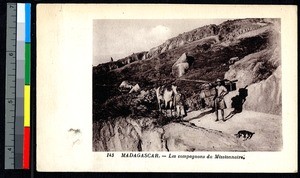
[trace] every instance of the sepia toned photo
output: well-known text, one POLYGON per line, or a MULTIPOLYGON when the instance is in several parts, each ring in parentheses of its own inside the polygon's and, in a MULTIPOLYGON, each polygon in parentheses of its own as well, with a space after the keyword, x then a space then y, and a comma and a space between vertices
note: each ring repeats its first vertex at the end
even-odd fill
POLYGON ((194 152, 201 151, 237 151, 241 152, 256 151, 281 151, 283 142, 282 137, 281 44, 281 21, 277 18, 246 18, 244 19, 116 19, 105 20, 101 19, 93 19, 93 143, 93 151, 97 152, 114 151, 163 151, 167 152, 178 151, 194 152))
POLYGON ((38 4, 36 10, 36 138, 36 167, 39 172, 208 172, 262 172, 298 172, 297 145, 297 120, 297 6, 234 5, 142 4, 38 4))

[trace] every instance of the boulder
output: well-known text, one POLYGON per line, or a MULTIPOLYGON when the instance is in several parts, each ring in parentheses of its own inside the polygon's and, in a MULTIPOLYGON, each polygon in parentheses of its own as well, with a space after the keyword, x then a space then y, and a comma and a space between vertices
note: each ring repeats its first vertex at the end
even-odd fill
POLYGON ((173 64, 172 69, 172 74, 177 77, 180 77, 184 75, 189 68, 193 61, 193 58, 189 56, 188 57, 186 53, 183 53, 179 59, 173 64))
POLYGON ((228 63, 231 64, 233 64, 239 60, 239 58, 237 57, 232 57, 234 58, 230 58, 228 63))
POLYGON ((187 63, 178 63, 180 64, 173 65, 172 70, 173 74, 175 74, 175 76, 180 77, 184 75, 189 67, 189 64, 187 63))
POLYGON ((139 85, 137 84, 133 86, 129 92, 130 93, 137 92, 141 89, 139 85))
POLYGON ((130 84, 129 83, 128 81, 124 81, 120 84, 119 88, 126 89, 130 89, 134 87, 130 84))

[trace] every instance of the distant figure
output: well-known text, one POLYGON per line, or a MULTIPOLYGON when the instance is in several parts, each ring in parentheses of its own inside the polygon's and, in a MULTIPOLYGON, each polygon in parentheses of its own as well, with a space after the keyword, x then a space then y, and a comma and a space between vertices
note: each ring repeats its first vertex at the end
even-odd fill
POLYGON ((111 58, 111 62, 113 62, 114 61, 112 57, 111 58))
POLYGON ((200 103, 200 110, 204 110, 207 106, 211 106, 209 97, 212 95, 214 96, 215 95, 211 93, 211 89, 214 91, 212 92, 215 92, 214 89, 211 88, 211 85, 210 83, 206 83, 204 84, 203 84, 199 95, 200 103))
POLYGON ((232 104, 231 105, 233 109, 234 107, 234 110, 229 113, 230 114, 226 116, 226 119, 229 119, 235 115, 235 114, 240 113, 241 113, 243 109, 243 105, 246 100, 246 98, 248 95, 248 91, 247 88, 246 90, 247 86, 243 88, 240 88, 239 90, 239 94, 235 96, 230 100, 232 100, 232 104))
POLYGON ((227 109, 226 104, 224 100, 224 96, 228 93, 227 89, 222 85, 221 84, 221 80, 219 79, 216 80, 217 84, 216 89, 216 94, 214 98, 214 107, 216 115, 216 120, 214 121, 219 121, 218 112, 218 110, 221 110, 222 120, 225 121, 224 116, 224 109, 227 109))
POLYGON ((200 103, 200 110, 205 109, 206 105, 205 100, 205 94, 204 90, 201 90, 200 95, 199 93, 200 103))
POLYGON ((172 109, 174 106, 174 90, 176 90, 176 86, 171 85, 169 86, 170 85, 166 86, 166 87, 163 94, 163 99, 165 103, 164 105, 166 110, 167 109, 169 108, 171 112, 171 116, 172 114, 172 109))
POLYGON ((177 115, 179 117, 183 116, 183 117, 187 116, 187 114, 184 101, 185 101, 185 97, 182 93, 180 89, 177 89, 173 87, 173 89, 176 89, 172 91, 174 91, 174 103, 177 115))

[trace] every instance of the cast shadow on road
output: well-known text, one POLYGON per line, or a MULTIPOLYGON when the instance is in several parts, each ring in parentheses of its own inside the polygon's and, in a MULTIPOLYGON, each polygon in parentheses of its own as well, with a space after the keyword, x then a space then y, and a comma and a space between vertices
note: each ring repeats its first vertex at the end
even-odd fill
POLYGON ((185 121, 191 121, 192 120, 201 118, 208 114, 210 114, 214 112, 213 108, 212 110, 210 110, 203 112, 198 115, 188 119, 185 119, 185 121))
POLYGON ((248 95, 248 91, 247 88, 246 90, 247 86, 243 88, 240 88, 239 90, 239 94, 231 98, 232 101, 231 106, 231 107, 235 109, 229 113, 225 118, 225 122, 226 121, 230 119, 235 115, 242 112, 243 110, 243 106, 245 102, 248 95))

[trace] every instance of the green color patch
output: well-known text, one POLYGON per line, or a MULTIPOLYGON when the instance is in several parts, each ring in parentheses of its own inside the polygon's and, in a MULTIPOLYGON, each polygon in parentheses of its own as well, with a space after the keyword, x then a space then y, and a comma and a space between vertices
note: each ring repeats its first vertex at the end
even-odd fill
POLYGON ((30 83, 30 74, 31 66, 30 68, 31 64, 31 44, 29 43, 25 43, 25 85, 29 85, 30 83))

